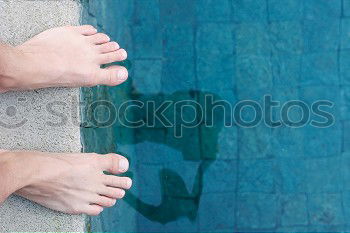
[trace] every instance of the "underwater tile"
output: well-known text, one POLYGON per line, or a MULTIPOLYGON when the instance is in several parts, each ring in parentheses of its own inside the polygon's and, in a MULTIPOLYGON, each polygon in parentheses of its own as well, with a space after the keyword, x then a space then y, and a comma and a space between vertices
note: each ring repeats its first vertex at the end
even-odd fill
POLYGON ((292 226, 306 226, 308 223, 308 216, 306 204, 307 202, 307 198, 305 194, 287 194, 280 197, 281 214, 282 212, 281 219, 281 225, 285 227, 292 226))
POLYGON ((303 51, 303 40, 302 27, 302 23, 298 21, 289 21, 287 22, 272 22, 269 27, 269 38, 270 42, 273 46, 274 52, 284 53, 285 57, 289 57, 291 52, 291 54, 301 54, 303 51))
POLYGON ((304 1, 304 9, 305 19, 310 20, 321 20, 331 18, 340 18, 341 16, 341 1, 343 0, 330 0, 332 1, 326 0, 306 0, 308 1, 304 1))
POLYGON ((224 127, 220 132, 218 138, 218 159, 227 160, 233 159, 237 158, 238 154, 238 131, 237 127, 233 126, 231 127, 224 127))
POLYGON ((259 125, 252 128, 239 128, 239 133, 240 137, 238 138, 239 148, 239 157, 243 159, 252 158, 269 158, 275 156, 271 154, 271 136, 272 136, 270 128, 263 125, 259 125))
POLYGON ((267 12, 267 1, 263 0, 232 0, 234 10, 234 17, 235 21, 240 22, 266 22, 268 17, 267 12))
MULTIPOLYGON (((255 93, 258 93, 262 89, 272 88, 272 77, 271 62, 270 57, 258 56, 250 55, 248 56, 237 56, 236 65, 236 72, 235 80, 238 91, 239 96, 241 99, 241 93, 246 96, 251 95, 256 97, 255 93), (250 88, 254 85, 254 89, 250 88)), ((263 94, 268 94, 267 92, 263 94)))
POLYGON ((214 92, 218 90, 227 89, 233 89, 234 84, 233 83, 233 78, 235 74, 235 63, 233 55, 219 55, 215 56, 211 55, 212 56, 197 57, 197 76, 198 88, 201 90, 210 91, 214 92))
POLYGON ((222 55, 229 55, 233 56, 235 49, 234 24, 230 23, 204 23, 199 26, 196 39, 196 46, 197 56, 200 57, 222 55))
POLYGON ((318 128, 311 126, 306 126, 301 129, 304 131, 304 152, 303 154, 307 157, 331 157, 340 155, 341 151, 341 146, 342 142, 341 141, 342 135, 340 126, 337 124, 327 128, 318 128))
POLYGON ((278 210, 277 196, 274 194, 264 194, 259 193, 255 194, 242 194, 238 195, 237 204, 237 220, 236 218, 238 230, 242 229, 244 231, 248 230, 261 229, 268 229, 276 227, 277 214, 278 210))
POLYGON ((299 85, 300 83, 301 70, 301 66, 302 62, 301 55, 297 54, 287 54, 283 52, 277 52, 279 53, 274 53, 271 59, 272 72, 273 80, 273 84, 276 86, 295 87, 299 85))
POLYGON ((303 13, 303 0, 269 0, 268 2, 269 14, 269 19, 272 21, 290 21, 294 20, 296 21, 302 19, 303 13))
POLYGON ((340 19, 323 19, 321 20, 305 20, 303 29, 304 35, 304 51, 307 53, 315 53, 325 51, 337 50, 339 46, 340 30, 339 31, 340 19))
POLYGON ((194 40, 195 30, 193 26, 189 25, 181 25, 183 26, 175 25, 163 25, 163 39, 164 53, 165 57, 170 58, 174 56, 189 57, 194 57, 194 40))
POLYGON ((350 85, 350 62, 349 64, 350 57, 350 52, 348 51, 340 51, 340 57, 339 61, 340 71, 340 76, 341 84, 346 85, 350 85))
POLYGON ((146 23, 158 23, 160 19, 160 9, 159 0, 150 0, 146 1, 136 1, 134 5, 134 24, 138 25, 146 23))
POLYGON ((276 128, 272 130, 272 139, 271 152, 275 157, 284 158, 288 158, 299 157, 303 156, 303 150, 304 146, 303 139, 303 131, 297 128, 294 128, 283 126, 282 127, 276 128))
POLYGON ((251 159, 247 160, 239 160, 238 188, 238 192, 241 193, 251 192, 254 193, 273 193, 275 190, 275 169, 276 163, 272 160, 254 160, 251 159))
MULTIPOLYGON (((343 121, 342 125, 343 129, 343 135, 342 139, 343 141, 343 145, 342 152, 350 152, 350 122, 348 118, 347 120, 343 121)), ((349 188, 350 186, 350 181, 349 183, 349 188)), ((349 177, 350 179, 350 174, 349 177)))
POLYGON ((341 49, 350 49, 350 19, 344 18, 341 21, 341 49))
POLYGON ((266 23, 244 23, 237 25, 236 30, 236 52, 238 56, 245 55, 264 55, 268 56, 272 50, 272 45, 269 39, 269 29, 266 23))
POLYGON ((341 161, 340 157, 331 158, 311 159, 306 161, 307 171, 307 189, 309 193, 331 193, 340 192, 342 189, 342 173, 338 171, 341 166, 341 161))
POLYGON ((134 87, 136 92, 143 94, 156 94, 161 92, 161 88, 162 66, 162 61, 158 60, 135 60, 134 63, 134 74, 132 78, 133 83, 133 87, 134 87))
POLYGON ((329 52, 318 53, 308 54, 304 54, 302 58, 301 69, 301 78, 300 83, 303 85, 333 85, 335 86, 339 84, 338 63, 338 56, 336 51, 331 51, 329 52))
POLYGON ((306 179, 306 171, 307 167, 304 159, 302 158, 280 158, 278 161, 279 170, 281 177, 280 185, 277 187, 280 188, 282 193, 305 193, 306 191, 307 180, 306 179))
POLYGON ((149 25, 143 24, 145 25, 137 25, 133 26, 132 31, 133 38, 134 42, 134 53, 135 58, 161 58, 162 56, 162 35, 161 30, 159 25, 155 24, 147 24, 149 25))
POLYGON ((199 0, 197 1, 196 2, 196 11, 197 19, 199 22, 204 21, 208 21, 212 22, 219 21, 228 21, 232 20, 231 4, 231 0, 199 0))
POLYGON ((227 161, 214 160, 212 161, 208 161, 206 166, 202 168, 205 169, 203 172, 204 175, 203 180, 203 193, 215 193, 232 192, 236 191, 237 169, 237 163, 235 160, 227 161))
POLYGON ((344 192, 343 192, 342 196, 342 200, 344 213, 345 222, 349 222, 350 220, 350 192, 348 191, 344 192))
POLYGON ((343 0, 343 15, 346 17, 350 17, 350 0, 343 0))
POLYGON ((160 7, 160 11, 161 21, 165 24, 178 24, 182 25, 187 24, 193 24, 195 21, 196 14, 196 10, 195 1, 181 0, 171 1, 165 0, 161 0, 159 1, 160 7))
POLYGON ((199 213, 199 231, 210 231, 231 228, 232 230, 235 225, 235 193, 215 193, 213 194, 203 194, 200 202, 199 213))
POLYGON ((342 198, 340 194, 313 194, 308 196, 308 201, 309 219, 311 225, 322 226, 334 226, 344 224, 344 215, 342 209, 342 198))
POLYGON ((138 163, 136 167, 137 171, 137 177, 134 178, 138 180, 137 181, 136 187, 141 196, 141 200, 143 196, 150 198, 149 197, 149 196, 153 196, 155 197, 151 200, 155 200, 153 202, 148 204, 153 204, 155 205, 160 202, 161 196, 161 180, 160 171, 162 170, 163 166, 163 165, 140 164, 139 165, 138 163))
POLYGON ((169 58, 163 61, 162 78, 162 92, 166 94, 171 94, 178 91, 188 92, 190 90, 195 88, 195 63, 194 58, 188 57, 177 57, 173 58, 169 58))

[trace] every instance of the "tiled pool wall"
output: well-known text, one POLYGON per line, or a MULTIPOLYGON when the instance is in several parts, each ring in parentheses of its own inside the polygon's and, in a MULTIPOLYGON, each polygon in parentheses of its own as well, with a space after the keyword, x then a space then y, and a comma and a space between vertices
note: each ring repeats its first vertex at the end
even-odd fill
MULTIPOLYGON (((103 230, 108 231, 284 231, 350 231, 350 105, 350 0, 93 0, 88 1, 84 14, 85 20, 107 33, 129 52, 129 61, 124 64, 130 68, 130 81, 118 87, 102 87, 83 89, 84 101, 91 102, 97 100, 111 100, 118 105, 130 99, 160 103, 165 100, 195 100, 201 102, 205 93, 213 93, 220 99, 235 104, 238 100, 250 99, 261 103, 264 95, 269 94, 277 101, 301 100, 308 104, 321 99, 332 101, 335 105, 331 111, 335 118, 335 125, 327 128, 318 128, 307 126, 300 128, 281 127, 270 128, 263 124, 253 128, 234 127, 224 127, 221 120, 216 121, 214 129, 202 126, 184 130, 184 137, 179 139, 173 136, 174 128, 166 128, 159 124, 152 128, 130 129, 117 122, 110 128, 89 127, 89 121, 82 129, 85 150, 103 153, 121 152, 130 159, 134 186, 124 201, 120 201, 115 208, 106 210, 101 217, 103 230)), ((296 110, 290 114, 297 119, 301 114, 296 110)), ((277 120, 280 107, 276 107, 273 113, 277 120)), ((134 117, 138 119, 146 118, 139 111, 134 117)))

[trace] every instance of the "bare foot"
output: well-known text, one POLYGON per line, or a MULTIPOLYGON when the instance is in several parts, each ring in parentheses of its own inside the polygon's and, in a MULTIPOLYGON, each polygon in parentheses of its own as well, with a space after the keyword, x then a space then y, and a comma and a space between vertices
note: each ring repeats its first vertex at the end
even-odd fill
POLYGON ((130 178, 104 174, 105 171, 115 174, 120 174, 126 172, 129 166, 128 160, 121 156, 113 154, 104 155, 90 154, 54 154, 34 152, 2 152, 0 155, 0 170, 2 174, 6 174, 0 182, 1 186, 4 190, 8 190, 8 195, 14 192, 18 195, 51 209, 70 214, 80 214, 97 215, 101 213, 104 207, 110 207, 116 204, 116 200, 123 198, 125 194, 125 190, 131 188, 132 182, 130 178))
POLYGON ((2 92, 12 90, 23 90, 53 87, 75 87, 103 85, 115 86, 125 81, 129 75, 127 71, 124 67, 118 66, 114 66, 104 69, 99 68, 102 65, 124 60, 128 57, 125 50, 120 48, 116 42, 110 42, 110 38, 106 35, 101 33, 97 33, 96 29, 88 24, 84 26, 69 26, 50 29, 36 36, 30 40, 19 46, 12 48, 11 52, 11 60, 6 62, 6 72, 2 75, 2 79, 0 83, 0 88, 2 92))

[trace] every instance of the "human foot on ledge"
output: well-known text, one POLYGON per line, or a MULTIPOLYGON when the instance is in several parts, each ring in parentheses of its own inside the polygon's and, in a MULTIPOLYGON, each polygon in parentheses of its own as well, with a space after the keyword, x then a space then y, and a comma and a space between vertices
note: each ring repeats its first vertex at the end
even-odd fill
POLYGON ((104 171, 114 174, 120 174, 126 172, 129 166, 128 160, 120 155, 110 154, 106 155, 88 154, 56 154, 36 152, 8 152, 0 150, 0 174, 2 174, 0 181, 0 203, 4 201, 8 196, 14 193, 48 208, 58 211, 70 214, 85 214, 94 216, 100 214, 105 207, 111 207, 116 204, 117 200, 123 198, 125 194, 125 190, 130 188, 132 184, 131 178, 104 174, 104 171))
POLYGON ((119 45, 115 42, 110 42, 110 38, 106 35, 101 33, 97 33, 96 29, 88 24, 83 26, 68 26, 50 29, 39 34, 21 45, 14 47, 0 44, 0 92, 19 90, 28 90, 51 87, 83 87, 101 85, 115 86, 125 81, 128 77, 128 73, 127 69, 121 66, 111 66, 104 69, 100 68, 102 65, 125 60, 127 57, 127 53, 124 49, 120 49, 119 45))

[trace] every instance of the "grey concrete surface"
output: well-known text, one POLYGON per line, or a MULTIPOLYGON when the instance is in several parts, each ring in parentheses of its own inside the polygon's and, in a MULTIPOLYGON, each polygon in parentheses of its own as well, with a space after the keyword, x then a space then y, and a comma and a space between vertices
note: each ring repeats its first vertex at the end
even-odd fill
MULTIPOLYGON (((0 95, 0 148, 16 150, 35 150, 55 152, 80 152, 81 148, 80 137, 78 105, 70 100, 79 99, 79 89, 52 88, 38 91, 8 93, 0 95), (65 115, 68 120, 59 126, 52 125, 60 122, 60 118, 46 110, 54 100, 55 102, 53 109, 65 115)), ((19 44, 31 37, 51 27, 73 24, 79 24, 81 7, 77 1, 71 0, 0 0, 0 40, 14 45, 19 44)), ((71 232, 84 231, 85 225, 85 216, 71 216, 54 212, 18 197, 12 195, 7 202, 0 206, 0 232, 21 231, 31 232, 35 231, 46 232, 71 232)))

